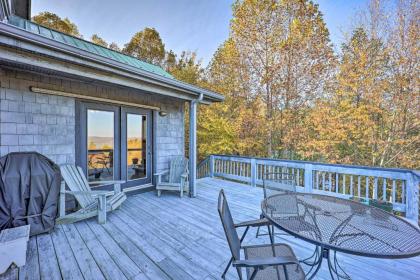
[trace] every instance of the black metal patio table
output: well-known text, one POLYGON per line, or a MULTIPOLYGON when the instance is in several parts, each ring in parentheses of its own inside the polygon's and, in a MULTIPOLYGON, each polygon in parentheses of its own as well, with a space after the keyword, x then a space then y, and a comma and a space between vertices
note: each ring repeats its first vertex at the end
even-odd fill
POLYGON ((311 280, 320 269, 323 258, 327 259, 329 271, 332 279, 351 279, 338 262, 336 253, 339 252, 367 257, 396 259, 413 257, 420 254, 420 230, 403 219, 380 209, 354 201, 319 194, 299 193, 286 193, 270 196, 262 201, 262 207, 263 215, 271 221, 278 228, 296 237, 316 245, 316 248, 312 256, 300 261, 310 267, 306 277, 311 280))

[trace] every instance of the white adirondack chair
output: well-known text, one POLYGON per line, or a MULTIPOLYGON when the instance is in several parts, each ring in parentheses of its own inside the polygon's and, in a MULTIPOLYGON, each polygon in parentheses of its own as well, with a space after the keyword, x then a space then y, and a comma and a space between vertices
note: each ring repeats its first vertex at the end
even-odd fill
POLYGON ((60 196, 60 201, 59 218, 55 221, 59 224, 70 223, 96 216, 98 216, 98 223, 106 223, 106 216, 108 211, 112 211, 118 208, 126 199, 125 193, 121 192, 121 188, 120 184, 125 182, 123 181, 99 181, 89 183, 86 178, 82 169, 74 165, 62 165, 60 168, 62 176, 64 180, 61 185, 60 196), (67 194, 73 195, 76 199, 81 208, 77 211, 66 215, 65 210, 65 195, 67 194), (109 185, 114 183, 114 191, 93 190, 89 187, 96 184, 109 185), (65 189, 66 184, 71 191, 65 189))
POLYGON ((173 191, 180 191, 180 197, 184 196, 183 195, 183 191, 188 192, 189 187, 188 184, 188 160, 184 157, 180 156, 175 158, 171 160, 169 166, 169 170, 161 171, 163 172, 155 173, 154 175, 156 179, 156 188, 158 196, 160 196, 162 190, 173 191), (165 177, 168 179, 164 181, 161 180, 165 177))

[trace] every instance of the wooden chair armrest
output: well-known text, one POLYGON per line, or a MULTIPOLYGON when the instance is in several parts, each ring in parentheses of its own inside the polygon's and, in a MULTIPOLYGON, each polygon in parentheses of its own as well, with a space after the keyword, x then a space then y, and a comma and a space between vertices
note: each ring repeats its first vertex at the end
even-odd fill
POLYGON ((118 184, 122 184, 126 182, 124 181, 120 181, 116 180, 118 181, 99 181, 89 182, 89 185, 105 185, 118 184))
POLYGON ((110 193, 108 192, 110 191, 70 191, 64 190, 66 191, 61 191, 61 193, 75 195, 82 195, 95 197, 98 196, 105 196, 110 193))
POLYGON ((184 179, 188 177, 188 173, 183 173, 182 175, 181 173, 181 178, 185 178, 184 179))
POLYGON ((165 171, 161 171, 153 174, 155 176, 159 176, 164 175, 169 173, 169 170, 163 170, 165 171))

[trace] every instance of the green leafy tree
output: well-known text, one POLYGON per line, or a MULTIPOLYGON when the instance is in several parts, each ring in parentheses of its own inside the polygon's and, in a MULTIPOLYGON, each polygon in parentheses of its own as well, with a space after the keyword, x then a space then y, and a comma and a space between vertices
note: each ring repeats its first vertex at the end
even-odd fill
POLYGON ((186 82, 190 84, 197 85, 199 84, 201 79, 203 78, 204 70, 201 64, 201 61, 197 59, 196 53, 188 51, 183 51, 178 59, 176 59, 175 64, 169 68, 169 72, 177 79, 186 82))
POLYGON ((42 12, 37 15, 31 18, 33 19, 31 20, 43 26, 71 35, 77 37, 82 38, 82 36, 79 32, 78 27, 67 18, 62 18, 55 14, 50 12, 42 12))
POLYGON ((162 66, 164 61, 165 55, 165 47, 162 41, 158 32, 153 28, 146 28, 139 32, 137 32, 125 46, 123 50, 124 53, 131 55, 149 63, 162 66))

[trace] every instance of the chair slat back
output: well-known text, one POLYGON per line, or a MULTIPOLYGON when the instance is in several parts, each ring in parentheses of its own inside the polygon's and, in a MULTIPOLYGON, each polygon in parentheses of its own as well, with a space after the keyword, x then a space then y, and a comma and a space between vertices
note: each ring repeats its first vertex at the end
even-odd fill
POLYGON ((170 162, 169 179, 168 177, 169 183, 180 183, 181 181, 181 175, 186 172, 188 171, 188 159, 182 156, 180 156, 172 159, 170 162))
POLYGON ((292 174, 286 173, 268 173, 264 175, 263 184, 264 194, 264 198, 266 198, 273 195, 281 193, 292 192, 296 192, 296 183, 295 178, 292 174))
POLYGON ((224 193, 223 189, 219 192, 218 205, 218 210, 224 230, 230 249, 233 256, 235 260, 240 260, 240 241, 234 225, 233 219, 224 193))
MULTIPOLYGON (((226 237, 231 253, 234 260, 240 260, 240 253, 241 243, 234 225, 233 219, 224 193, 223 189, 219 191, 218 204, 218 210, 219 214, 223 227, 226 237)), ((242 278, 241 269, 237 267, 237 272, 241 280, 242 278)))
MULTIPOLYGON (((60 166, 61 174, 64 180, 71 191, 91 191, 87 180, 81 168, 74 165, 64 165, 60 166)), ((75 197, 82 208, 84 208, 91 204, 95 202, 95 201, 92 197, 83 195, 75 195, 75 197)))

